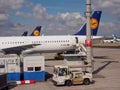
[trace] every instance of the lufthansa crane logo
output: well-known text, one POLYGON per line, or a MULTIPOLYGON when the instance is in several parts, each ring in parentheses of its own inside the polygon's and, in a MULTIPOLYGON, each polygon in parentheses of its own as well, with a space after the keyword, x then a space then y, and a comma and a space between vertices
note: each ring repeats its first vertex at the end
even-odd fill
POLYGON ((96 29, 98 26, 98 20, 94 18, 91 18, 91 29, 96 29))
POLYGON ((41 33, 37 30, 34 30, 34 36, 39 36, 40 34, 41 33))

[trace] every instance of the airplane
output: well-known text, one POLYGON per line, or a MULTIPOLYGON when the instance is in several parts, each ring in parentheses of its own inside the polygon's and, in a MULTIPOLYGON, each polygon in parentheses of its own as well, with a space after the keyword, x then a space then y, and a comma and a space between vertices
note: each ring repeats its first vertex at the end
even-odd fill
MULTIPOLYGON (((37 26, 30 35, 31 36, 39 36, 40 35, 41 27, 42 26, 37 26)), ((29 31, 25 31, 22 35, 23 36, 27 36, 28 32, 29 31)))
MULTIPOLYGON (((79 45, 77 44, 85 44, 86 36, 86 35, 79 36, 81 35, 77 34, 75 35, 62 35, 56 36, 58 35, 52 36, 36 36, 38 37, 30 36, 21 36, 5 37, 0 37, 0 52, 4 53, 5 54, 16 54, 20 55, 22 52, 23 54, 30 53, 43 53, 48 52, 46 53, 53 52, 59 52, 68 50, 72 50, 77 49, 75 48, 79 45)), ((95 14, 98 14, 94 16, 96 17, 90 18, 96 20, 93 22, 95 23, 90 25, 93 25, 94 29, 98 28, 98 23, 99 21, 98 16, 101 16, 101 11, 95 11, 94 15, 95 14)), ((100 38, 104 38, 101 36, 93 36, 93 39, 100 38)))
POLYGON ((112 34, 112 36, 114 40, 114 41, 119 42, 120 42, 120 37, 119 39, 116 35, 112 34))
POLYGON ((120 43, 120 39, 119 38, 118 39, 116 35, 112 34, 112 38, 114 39, 104 40, 102 41, 105 43, 120 43))
MULTIPOLYGON (((99 13, 98 15, 96 10, 91 17, 91 24, 95 24, 97 23, 97 27, 96 28, 94 27, 95 28, 91 27, 91 34, 92 36, 96 36, 97 34, 99 24, 101 16, 102 11, 101 13, 99 10, 100 15, 99 13), (96 20, 97 17, 97 21, 96 20)), ((74 34, 75 35, 82 35, 80 36, 86 35, 86 24, 88 23, 83 24, 83 26, 79 29, 81 30, 74 34)), ((61 53, 57 53, 58 56, 64 52, 59 52, 61 53)), ((68 53, 70 52, 68 51, 67 51, 68 53)), ((92 26, 93 25, 91 25, 91 26, 92 26)))

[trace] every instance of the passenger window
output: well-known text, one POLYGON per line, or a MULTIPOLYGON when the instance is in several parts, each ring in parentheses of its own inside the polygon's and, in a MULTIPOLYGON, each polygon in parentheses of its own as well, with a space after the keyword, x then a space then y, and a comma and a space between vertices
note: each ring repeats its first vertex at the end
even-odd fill
POLYGON ((41 67, 35 67, 35 71, 41 71, 41 67))
POLYGON ((33 71, 33 67, 28 67, 28 71, 33 71))

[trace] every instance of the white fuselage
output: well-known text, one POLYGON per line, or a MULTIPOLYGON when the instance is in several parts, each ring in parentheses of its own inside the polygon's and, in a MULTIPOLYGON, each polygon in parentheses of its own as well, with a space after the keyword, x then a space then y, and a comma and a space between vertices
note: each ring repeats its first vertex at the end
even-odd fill
POLYGON ((40 53, 45 52, 56 52, 68 50, 75 49, 76 44, 80 43, 84 44, 86 39, 86 36, 79 36, 69 35, 67 36, 39 36, 35 37, 37 36, 33 36, 17 37, 19 36, 15 37, 0 37, 0 50, 3 51, 5 50, 3 49, 9 49, 9 47, 12 51, 12 48, 17 47, 18 47, 18 51, 19 49, 19 47, 30 45, 36 45, 31 48, 28 48, 23 51, 23 52, 27 53, 38 52, 40 53))
POLYGON ((104 43, 120 43, 120 39, 113 40, 115 39, 112 39, 108 40, 103 40, 104 43))

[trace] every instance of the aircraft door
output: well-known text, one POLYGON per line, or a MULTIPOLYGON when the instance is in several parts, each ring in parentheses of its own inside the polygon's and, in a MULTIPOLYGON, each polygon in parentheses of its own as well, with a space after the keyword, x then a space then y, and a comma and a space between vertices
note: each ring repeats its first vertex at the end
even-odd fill
POLYGON ((78 43, 78 37, 75 37, 76 43, 77 45, 78 43))

